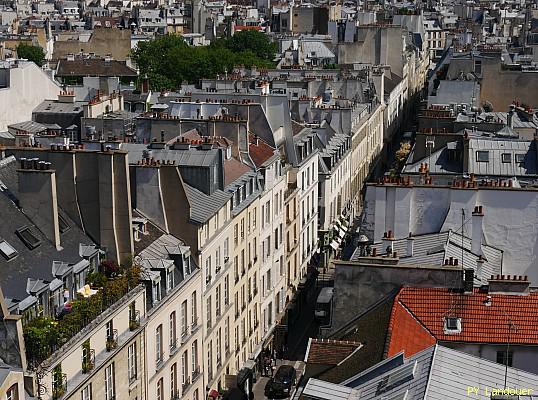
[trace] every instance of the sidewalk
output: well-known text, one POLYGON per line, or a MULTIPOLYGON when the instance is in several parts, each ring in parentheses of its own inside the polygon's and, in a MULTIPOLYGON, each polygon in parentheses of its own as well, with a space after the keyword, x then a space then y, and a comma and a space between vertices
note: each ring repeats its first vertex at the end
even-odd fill
MULTIPOLYGON (((268 377, 258 377, 257 381, 254 385, 253 392, 254 390, 254 400, 263 400, 268 398, 264 394, 264 390, 266 385, 270 378, 268 377)), ((297 372, 297 382, 299 382, 304 366, 304 361, 284 360, 277 360, 276 369, 282 365, 293 365, 297 372)))

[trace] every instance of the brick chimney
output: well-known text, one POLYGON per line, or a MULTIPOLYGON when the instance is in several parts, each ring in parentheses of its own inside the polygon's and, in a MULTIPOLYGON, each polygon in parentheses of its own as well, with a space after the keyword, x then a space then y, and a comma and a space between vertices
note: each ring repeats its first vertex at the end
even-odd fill
POLYGON ((472 213, 472 229, 471 248, 471 252, 476 255, 480 256, 483 254, 482 251, 483 224, 483 219, 484 215, 482 206, 475 206, 475 207, 472 213))
POLYGON ((529 293, 530 282, 527 276, 509 275, 491 275, 491 277, 488 281, 489 284, 488 293, 492 294, 495 293, 499 294, 522 295, 528 295, 529 293))
POLYGON ((18 171, 19 183, 19 201, 23 211, 54 245, 59 250, 61 249, 59 227, 55 171, 51 169, 51 163, 40 161, 36 158, 30 159, 21 158, 21 167, 18 171))

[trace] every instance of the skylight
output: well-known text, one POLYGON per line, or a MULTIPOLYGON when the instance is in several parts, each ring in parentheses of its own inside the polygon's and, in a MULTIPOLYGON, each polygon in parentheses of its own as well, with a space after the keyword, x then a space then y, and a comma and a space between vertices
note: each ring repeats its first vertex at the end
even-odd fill
POLYGON ((455 334, 460 333, 462 329, 461 318, 453 317, 446 317, 444 321, 444 330, 445 334, 455 334))
POLYGON ((60 214, 58 214, 59 228, 60 233, 63 233, 69 230, 70 228, 69 224, 68 223, 64 217, 60 214))
POLYGON ((405 383, 414 379, 415 374, 417 365, 417 361, 404 366, 398 369, 386 376, 379 382, 376 394, 377 395, 387 392, 405 383))
POLYGON ((33 231, 28 227, 22 227, 17 230, 16 233, 24 244, 31 250, 35 249, 37 247, 41 244, 41 241, 33 231))
POLYGON ((8 261, 14 258, 18 255, 18 253, 8 242, 4 240, 0 240, 0 252, 8 261))

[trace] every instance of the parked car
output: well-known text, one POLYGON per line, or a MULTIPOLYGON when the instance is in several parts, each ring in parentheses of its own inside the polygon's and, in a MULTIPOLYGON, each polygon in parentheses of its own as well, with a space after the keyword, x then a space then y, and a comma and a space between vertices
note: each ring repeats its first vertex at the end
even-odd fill
POLYGON ((265 387, 265 396, 269 398, 275 398, 288 397, 291 393, 293 388, 296 383, 296 371, 294 367, 286 365, 281 365, 278 369, 275 374, 268 382, 265 387))

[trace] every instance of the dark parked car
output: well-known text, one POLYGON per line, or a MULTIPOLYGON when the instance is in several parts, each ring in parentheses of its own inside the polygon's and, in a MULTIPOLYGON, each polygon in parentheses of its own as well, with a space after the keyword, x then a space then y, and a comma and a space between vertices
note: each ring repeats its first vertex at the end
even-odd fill
POLYGON ((273 398, 288 397, 291 393, 293 388, 296 383, 296 370, 291 366, 285 365, 281 365, 275 373, 274 377, 269 380, 265 387, 265 396, 269 398, 273 398))

